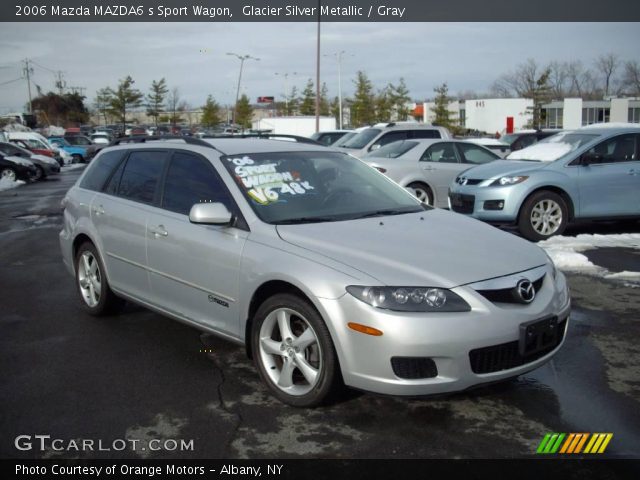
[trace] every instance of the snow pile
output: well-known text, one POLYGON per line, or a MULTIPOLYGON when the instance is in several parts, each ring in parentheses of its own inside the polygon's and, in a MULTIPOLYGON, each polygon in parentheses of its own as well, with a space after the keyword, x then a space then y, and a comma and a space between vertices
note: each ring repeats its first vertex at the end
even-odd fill
POLYGON ((582 234, 575 237, 556 236, 538 243, 540 247, 544 248, 559 269, 564 270, 600 276, 609 279, 629 280, 640 281, 640 272, 625 271, 617 273, 611 273, 606 269, 592 263, 582 252, 598 248, 627 248, 640 249, 640 234, 614 234, 610 235, 590 234, 582 234))
POLYGON ((9 132, 30 132, 31 130, 30 128, 18 123, 13 123, 6 125, 3 129, 4 131, 9 132))
POLYGON ((74 170, 81 169, 86 167, 86 164, 78 163, 76 164, 67 164, 62 167, 61 166, 61 171, 69 171, 74 170))
POLYGON ((607 123, 597 123, 581 127, 579 130, 599 129, 604 128, 640 128, 640 124, 635 123, 613 122, 607 123))
POLYGON ((572 151, 574 147, 570 144, 566 143, 544 142, 546 143, 538 143, 520 150, 513 152, 507 156, 507 159, 512 160, 533 160, 547 162, 554 161, 572 151))
POLYGON ((24 184, 25 182, 20 180, 16 181, 14 181, 8 178, 0 178, 0 191, 2 191, 12 189, 24 184))
POLYGON ((54 136, 64 136, 66 130, 62 127, 57 126, 53 125, 51 125, 45 128, 44 127, 43 132, 42 132, 45 137, 54 136))

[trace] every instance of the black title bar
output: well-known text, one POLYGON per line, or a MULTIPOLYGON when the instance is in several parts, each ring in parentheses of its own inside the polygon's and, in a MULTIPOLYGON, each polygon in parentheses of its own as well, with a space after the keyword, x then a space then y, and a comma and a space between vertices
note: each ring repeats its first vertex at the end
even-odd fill
POLYGON ((321 22, 442 22, 449 21, 482 22, 494 21, 561 22, 627 22, 640 21, 640 2, 625 0, 536 0, 532 2, 521 0, 299 0, 136 0, 131 1, 107 0, 3 0, 0 4, 0 21, 9 22, 317 22, 319 18, 321 22))

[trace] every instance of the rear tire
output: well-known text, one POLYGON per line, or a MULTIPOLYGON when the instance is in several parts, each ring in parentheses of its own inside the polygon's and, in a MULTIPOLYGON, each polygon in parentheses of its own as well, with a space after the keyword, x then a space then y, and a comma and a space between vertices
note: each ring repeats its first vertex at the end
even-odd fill
POLYGON ((559 194, 546 190, 542 190, 531 195, 524 203, 521 209, 518 220, 518 228, 521 234, 530 241, 538 241, 545 240, 555 235, 561 235, 564 231, 568 223, 569 211, 565 201, 559 194))
POLYGON ((429 186, 419 182, 415 182, 408 185, 407 188, 410 188, 414 190, 414 195, 420 200, 430 206, 434 206, 434 196, 432 191, 429 186))
POLYGON ((44 170, 41 166, 37 165, 36 166, 36 172, 33 176, 31 180, 36 181, 44 180, 46 177, 44 170))
POLYGON ((72 163, 75 164, 79 163, 83 163, 83 157, 79 154, 73 154, 72 157, 72 163))
POLYGON ((106 276, 104 275, 105 269, 103 263, 94 245, 90 242, 85 242, 78 249, 75 262, 76 282, 82 305, 87 312, 94 316, 101 316, 117 312, 123 307, 125 302, 114 294, 110 288, 106 276))
POLYGON ((338 360, 329 331, 317 311, 306 301, 297 296, 289 294, 278 294, 266 300, 258 309, 255 315, 252 327, 251 338, 254 361, 262 379, 274 396, 284 403, 297 407, 314 407, 327 402, 340 390, 341 382, 338 360))
POLYGON ((4 167, 0 172, 0 178, 5 179, 3 178, 7 178, 7 179, 15 182, 17 180, 17 176, 16 171, 9 167, 4 167))

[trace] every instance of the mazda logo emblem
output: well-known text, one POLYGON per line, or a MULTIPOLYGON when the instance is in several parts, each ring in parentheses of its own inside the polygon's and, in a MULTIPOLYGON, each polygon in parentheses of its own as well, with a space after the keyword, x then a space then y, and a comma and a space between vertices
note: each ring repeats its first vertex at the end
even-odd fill
POLYGON ((525 279, 521 279, 517 284, 515 288, 515 295, 517 299, 521 302, 526 304, 531 303, 534 299, 536 294, 535 289, 533 285, 529 280, 525 279))
POLYGON ((458 184, 462 185, 466 185, 467 181, 467 178, 465 177, 459 177, 458 180, 458 184))

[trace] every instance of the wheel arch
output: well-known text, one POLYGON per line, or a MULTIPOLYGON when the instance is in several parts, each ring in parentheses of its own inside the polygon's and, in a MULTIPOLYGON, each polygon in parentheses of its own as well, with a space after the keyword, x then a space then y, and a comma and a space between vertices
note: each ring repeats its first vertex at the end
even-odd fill
POLYGON ((528 199, 532 196, 542 191, 549 191, 559 195, 565 202, 567 206, 569 214, 568 222, 572 222, 575 217, 575 206, 572 198, 570 194, 564 189, 560 187, 553 185, 543 185, 537 187, 529 192, 526 196, 524 196, 519 206, 518 211, 518 215, 516 221, 519 219, 525 204, 528 199))
POLYGON ((253 353, 251 343, 251 331, 255 314, 262 303, 274 295, 286 293, 297 296, 306 301, 312 306, 324 321, 324 317, 313 300, 310 295, 297 286, 290 282, 283 280, 270 280, 263 283, 254 291, 250 301, 248 307, 244 332, 245 347, 248 358, 253 358, 253 353))
POLYGON ((411 184, 418 183, 423 185, 427 187, 431 192, 433 199, 434 205, 437 200, 437 195, 435 190, 433 186, 426 180, 422 177, 409 177, 400 182, 403 187, 407 188, 411 184))

